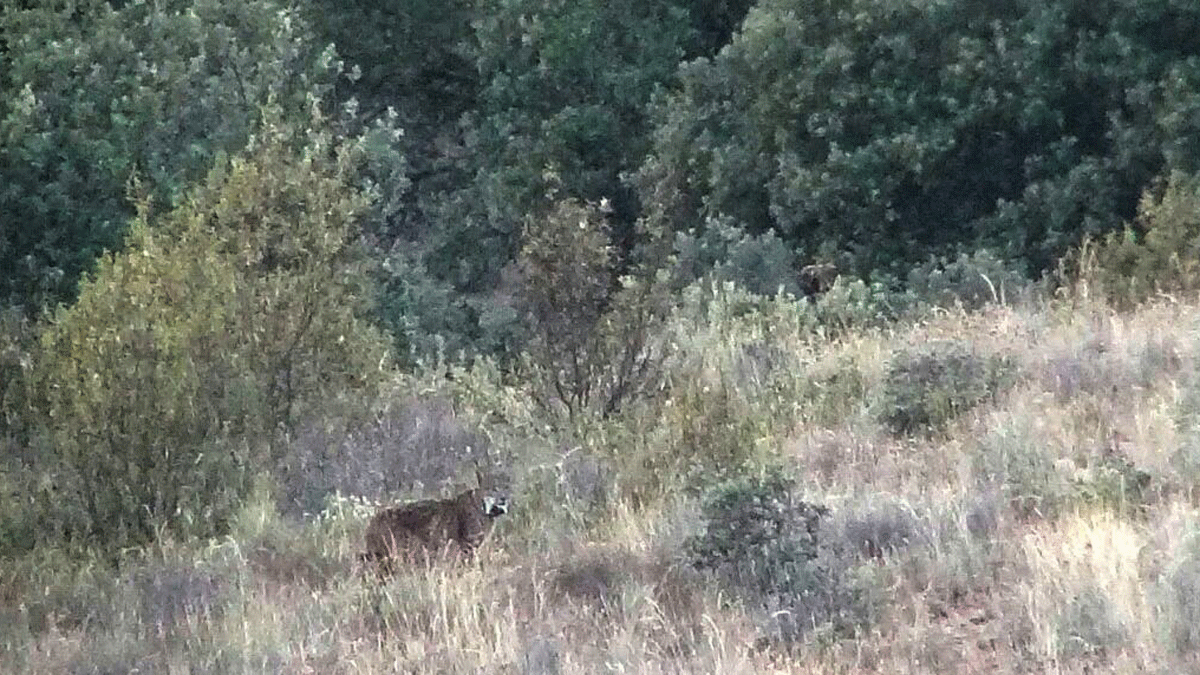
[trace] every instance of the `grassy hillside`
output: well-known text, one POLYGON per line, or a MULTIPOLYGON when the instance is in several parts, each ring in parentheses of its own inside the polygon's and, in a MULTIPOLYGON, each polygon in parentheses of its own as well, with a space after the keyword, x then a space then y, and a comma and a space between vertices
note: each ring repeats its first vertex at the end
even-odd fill
POLYGON ((1200 481, 1200 383, 1195 382, 1200 304, 1166 299, 1123 315, 1085 301, 933 313, 920 321, 831 335, 810 329, 804 303, 756 300, 719 288, 674 316, 665 339, 659 392, 606 419, 564 421, 536 404, 534 393, 480 366, 397 381, 372 427, 340 439, 317 431, 295 439, 296 446, 337 447, 326 485, 366 485, 392 463, 423 493, 450 492, 455 463, 435 460, 440 449, 486 444, 514 476, 516 509, 473 564, 410 570, 381 585, 354 568, 370 505, 348 497, 327 498, 318 516, 281 515, 278 503, 298 504, 311 468, 263 484, 226 539, 130 553, 117 568, 42 550, 0 568, 0 671, 8 673, 626 673, 1082 673, 1183 672, 1200 667, 1200 522, 1194 489, 1200 481), (773 545, 760 546, 747 568, 771 582, 758 588, 727 565, 698 565, 713 487, 729 477, 754 485, 769 467, 794 480, 794 498, 824 506, 812 565, 790 566, 773 545), (807 574, 772 575, 772 565, 807 574))

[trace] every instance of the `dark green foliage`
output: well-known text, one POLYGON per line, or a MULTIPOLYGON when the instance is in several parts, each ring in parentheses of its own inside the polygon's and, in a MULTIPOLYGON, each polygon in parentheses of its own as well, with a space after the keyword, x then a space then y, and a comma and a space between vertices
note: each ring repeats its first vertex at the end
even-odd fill
POLYGON ((865 597, 851 576, 849 563, 836 557, 818 541, 823 519, 830 513, 826 507, 798 500, 793 493, 793 483, 773 470, 760 477, 735 479, 714 489, 703 503, 705 531, 688 539, 684 545, 695 567, 710 570, 750 605, 766 612, 765 631, 757 646, 787 649, 796 644, 815 627, 831 626, 836 631, 850 630, 867 618, 865 597))
POLYGON ((0 309, 0 443, 10 440, 25 439, 27 430, 25 425, 27 400, 27 374, 32 362, 31 351, 36 340, 34 323, 26 318, 18 308, 0 309))
POLYGON ((592 392, 599 383, 599 369, 605 366, 600 323, 614 279, 612 252, 607 229, 601 214, 588 206, 564 201, 545 219, 529 219, 524 234, 524 244, 518 261, 521 278, 520 304, 534 330, 532 349, 547 380, 546 393, 555 398, 573 415, 604 394, 592 392))
POLYGON ((926 430, 938 430, 962 413, 976 406, 1012 384, 1014 376, 1014 366, 1003 357, 979 355, 968 346, 957 342, 942 341, 900 351, 892 358, 882 383, 879 420, 897 435, 926 430))
MULTIPOLYGON (((379 270, 380 280, 376 311, 380 324, 392 336, 398 361, 409 366, 440 357, 453 359, 460 354, 473 352, 477 348, 482 351, 507 353, 516 349, 517 340, 504 334, 502 329, 494 328, 490 331, 481 331, 477 325, 485 323, 450 285, 430 276, 413 251, 399 251, 386 258, 379 270)), ((491 305, 489 315, 496 315, 506 308, 498 302, 491 305)), ((515 317, 507 317, 509 325, 516 322, 515 317)))
POLYGON ((764 296, 772 296, 781 291, 797 296, 800 292, 794 255, 784 242, 771 231, 755 237, 728 223, 712 223, 698 234, 692 231, 676 233, 674 245, 676 260, 676 284, 684 285, 711 273, 716 279, 732 281, 753 293, 764 296))
POLYGON ((139 189, 164 205, 172 205, 193 182, 203 178, 217 158, 240 151, 259 124, 261 106, 269 103, 284 110, 287 120, 305 120, 309 95, 320 97, 338 74, 331 53, 323 53, 294 13, 273 0, 109 3, 103 0, 54 1, 26 9, 10 7, 0 10, 0 36, 9 48, 0 58, 0 221, 0 300, 23 305, 31 313, 42 305, 73 299, 79 278, 103 251, 120 248, 135 210, 128 194, 132 177, 140 178, 139 189))
POLYGON ((1035 271, 1045 269, 1082 234, 1112 230, 1133 215, 1140 190, 1164 167, 1190 168, 1198 155, 1189 151, 1200 137, 1195 83, 1200 77, 1200 43, 1184 26, 1200 25, 1200 7, 1182 0, 1080 2, 1076 0, 912 3, 871 0, 849 3, 767 0, 753 8, 729 46, 710 60, 700 59, 680 67, 681 88, 658 105, 653 154, 640 173, 641 199, 673 232, 727 220, 753 234, 773 230, 807 258, 829 248, 851 252, 860 271, 889 269, 898 276, 931 254, 949 256, 987 246, 1035 271))
POLYGON ((1143 193, 1135 223, 1096 242, 1081 247, 1069 262, 1078 266, 1074 271, 1084 282, 1098 286, 1096 290, 1118 304, 1129 306, 1159 293, 1175 294, 1200 289, 1200 175, 1175 172, 1143 193))
POLYGON ((1011 302, 1021 298, 1031 284, 1025 277, 985 249, 970 255, 964 253, 952 260, 932 259, 911 269, 907 276, 907 289, 920 301, 938 307, 953 307, 960 306, 968 310, 978 309, 988 303, 1011 302))
POLYGON ((705 532, 688 540, 686 547, 695 566, 715 571, 738 584, 765 595, 781 593, 801 595, 812 590, 804 587, 813 580, 810 565, 818 556, 818 534, 821 518, 828 512, 826 508, 798 500, 792 495, 793 482, 774 471, 760 478, 740 478, 723 484, 707 496, 703 508, 705 532))
MULTIPOLYGON (((392 217, 383 235, 409 253, 410 269, 422 269, 429 282, 407 276, 385 285, 385 292, 408 294, 415 288, 452 288, 447 314, 454 319, 441 324, 428 310, 412 308, 407 300, 385 298, 390 323, 410 332, 401 341, 423 350, 432 340, 415 332, 430 329, 452 346, 463 345, 512 356, 524 336, 511 313, 492 309, 507 302, 504 270, 520 254, 522 231, 528 218, 543 218, 562 200, 609 204, 606 216, 614 248, 613 262, 623 265, 637 238, 638 200, 622 176, 640 166, 649 147, 648 101, 658 85, 671 82, 680 59, 717 50, 745 12, 745 2, 698 6, 674 0, 600 1, 487 0, 476 3, 372 3, 369 10, 352 3, 348 16, 326 21, 335 34, 357 41, 363 25, 380 25, 382 33, 407 38, 403 45, 373 37, 349 48, 349 58, 364 69, 364 78, 351 90, 397 107, 406 130, 413 182, 409 203, 392 217)), ((316 9, 336 4, 340 13, 343 4, 316 1, 316 9)))

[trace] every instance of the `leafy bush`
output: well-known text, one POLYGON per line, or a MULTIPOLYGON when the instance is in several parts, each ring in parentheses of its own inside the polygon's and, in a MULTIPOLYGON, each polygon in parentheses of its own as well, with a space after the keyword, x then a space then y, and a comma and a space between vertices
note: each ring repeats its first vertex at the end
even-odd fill
POLYGON ((656 329, 665 313, 664 287, 654 269, 641 269, 634 275, 617 278, 615 256, 602 208, 569 200, 558 203, 547 215, 528 219, 518 263, 521 276, 518 304, 528 317, 532 336, 529 348, 540 385, 535 392, 548 408, 556 401, 572 418, 586 411, 611 414, 653 380, 658 353, 653 343, 656 329))
POLYGON ((310 98, 326 95, 340 74, 335 55, 314 39, 295 9, 275 0, 200 0, 191 3, 97 2, 4 3, 0 15, 0 135, 0 233, 0 297, 31 310, 74 298, 78 281, 104 251, 120 249, 135 211, 126 194, 131 174, 140 176, 145 190, 160 203, 173 207, 225 155, 241 152, 260 127, 262 106, 277 105, 291 123, 304 123, 310 98))
POLYGON ((882 282, 867 283, 861 280, 840 278, 831 289, 819 296, 812 306, 814 330, 830 337, 847 334, 852 331, 881 326, 908 315, 913 310, 914 302, 910 292, 894 290, 882 282))
POLYGON ((766 633, 758 645, 789 647, 817 626, 830 626, 835 630, 845 630, 865 620, 865 597, 850 565, 820 545, 818 538, 828 508, 796 499, 792 490, 793 483, 773 470, 759 477, 735 479, 712 490, 703 503, 704 532, 685 541, 685 548, 695 568, 713 571, 719 579, 767 614, 766 633))
POLYGON ((794 296, 800 295, 795 266, 795 254, 771 231, 758 236, 752 235, 725 220, 710 222, 699 234, 693 231, 676 233, 674 243, 676 284, 682 286, 709 275, 720 281, 731 281, 756 295, 773 296, 781 290, 794 296))
POLYGON ((51 450, 50 464, 61 487, 58 508, 68 534, 110 548, 146 543, 166 530, 181 537, 221 533, 248 488, 251 472, 266 463, 273 434, 297 420, 312 401, 327 406, 341 395, 376 382, 386 361, 381 336, 361 319, 370 292, 356 242, 358 220, 370 197, 355 187, 357 144, 334 141, 315 118, 308 131, 281 124, 255 144, 252 154, 215 170, 181 207, 157 219, 144 203, 132 229, 129 252, 104 258, 75 305, 61 311, 42 337, 33 372, 42 431, 51 450))
POLYGON ((968 310, 978 309, 988 303, 1017 300, 1028 288, 1031 282, 985 248, 970 255, 964 253, 952 260, 934 258, 910 270, 907 276, 907 287, 919 301, 938 307, 951 307, 960 306, 968 310))
POLYGON ((713 570, 729 581, 763 595, 783 594, 802 595, 811 591, 812 571, 809 566, 818 556, 817 537, 821 518, 829 511, 824 507, 796 500, 792 493, 793 482, 777 473, 770 473, 760 478, 739 478, 713 489, 702 506, 705 526, 704 533, 689 539, 685 547, 697 568, 713 570))
POLYGON ((771 0, 755 4, 730 44, 712 58, 690 61, 678 69, 678 85, 656 102, 654 147, 640 173, 641 199, 669 216, 668 229, 682 231, 708 219, 728 218, 751 233, 778 231, 792 250, 814 252, 823 247, 853 252, 858 270, 905 269, 932 253, 946 256, 981 243, 1037 271, 1047 268, 1081 233, 1113 230, 1136 209, 1136 193, 1160 166, 1188 168, 1194 163, 1197 122, 1193 114, 1199 49, 1183 27, 1200 21, 1196 6, 1164 1, 1151 6, 1106 0, 1084 19, 1077 1, 994 3, 954 0, 932 6, 873 0, 853 5, 771 0), (1135 99, 1124 94, 1138 86, 1164 93, 1135 99), (1119 65, 1113 63, 1107 44, 1126 45, 1119 65), (1093 101, 1088 114, 1079 114, 1074 101, 1093 101))
POLYGON ((1138 216, 1135 223, 1095 241, 1087 241, 1065 258, 1062 274, 1089 291, 1098 293, 1121 305, 1135 304, 1157 293, 1187 292, 1200 288, 1200 201, 1200 174, 1174 172, 1144 192, 1138 206, 1138 216))
POLYGON ((887 369, 882 386, 880 420, 895 434, 907 434, 922 430, 939 430, 960 414, 983 402, 1013 382, 1015 371, 1013 364, 1003 357, 978 355, 968 346, 954 341, 943 341, 900 351, 893 358, 887 369))

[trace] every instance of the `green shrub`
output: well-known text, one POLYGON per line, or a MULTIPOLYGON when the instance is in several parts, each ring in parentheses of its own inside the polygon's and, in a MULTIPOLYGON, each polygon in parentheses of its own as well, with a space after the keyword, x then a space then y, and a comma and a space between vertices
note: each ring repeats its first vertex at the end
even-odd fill
POLYGON ((699 234, 692 231, 676 233, 674 241, 676 285, 682 286, 708 276, 718 281, 731 281, 746 290, 759 296, 770 297, 781 291, 799 297, 801 290, 797 282, 794 254, 774 232, 770 231, 757 236, 749 234, 726 219, 708 222, 699 234))
POLYGON ((677 443, 670 454, 660 459, 668 465, 659 469, 682 480, 690 488, 703 485, 710 485, 734 478, 750 467, 755 454, 755 440, 760 437, 759 420, 741 405, 727 386, 719 384, 706 386, 698 385, 678 392, 666 414, 666 424, 678 434, 677 443))
POLYGON ((1086 504, 1133 514, 1143 512, 1152 498, 1151 487, 1151 475, 1138 467, 1126 458, 1114 454, 1099 457, 1086 470, 1079 473, 1072 482, 1076 498, 1086 504))
POLYGON ((156 220, 145 203, 132 227, 128 252, 104 258, 72 307, 61 310, 41 338, 33 375, 42 432, 51 451, 47 462, 59 484, 64 528, 71 536, 112 549, 145 543, 166 531, 181 537, 220 534, 248 488, 250 471, 273 459, 268 452, 273 435, 293 424, 312 402, 324 406, 345 392, 373 384, 385 362, 382 337, 361 319, 370 290, 356 244, 358 219, 369 197, 354 186, 357 146, 335 141, 317 126, 304 132, 284 125, 258 141, 252 154, 217 170, 182 206, 156 220))
POLYGON ((259 113, 264 106, 277 105, 292 122, 304 124, 310 97, 320 98, 334 87, 342 73, 335 53, 310 30, 291 3, 268 0, 201 0, 186 3, 92 2, 5 2, 0 8, 0 139, 0 212, 6 225, 0 229, 0 298, 32 312, 76 297, 77 285, 105 251, 120 249, 135 211, 126 191, 131 174, 140 175, 145 190, 161 203, 175 207, 224 155, 241 152, 264 120, 259 113))
POLYGON ((732 480, 712 490, 703 503, 704 532, 685 541, 685 549, 695 567, 715 573, 718 579, 763 613, 763 634, 756 646, 789 649, 816 628, 842 633, 866 621, 868 606, 866 591, 871 584, 870 574, 821 545, 819 538, 823 519, 830 513, 826 507, 795 499, 792 482, 773 470, 762 476, 732 480))
POLYGON ((1060 276, 1090 293, 1097 293, 1120 305, 1136 304, 1158 293, 1175 293, 1193 291, 1200 287, 1200 217, 1200 175, 1174 172, 1144 192, 1138 206, 1138 216, 1134 223, 1097 241, 1087 241, 1064 259, 1060 276))
POLYGON ((831 289, 818 297, 812 307, 814 329, 828 337, 848 334, 853 331, 882 326, 909 315, 913 311, 914 301, 911 293, 895 291, 882 282, 866 283, 858 279, 848 280, 844 277, 838 279, 831 289))
POLYGON ((969 255, 964 253, 951 260, 934 258, 909 270, 906 286, 920 302, 939 307, 953 307, 960 306, 968 310, 975 310, 989 303, 1011 301, 1020 297, 1030 286, 1030 281, 989 251, 981 250, 969 255))
POLYGON ((983 402, 1012 383, 1015 372, 1013 364, 1003 357, 979 355, 968 346, 958 342, 942 341, 899 351, 893 358, 887 369, 882 386, 880 420, 895 434, 906 434, 924 430, 940 430, 960 414, 983 402))
POLYGON ((520 277, 517 304, 527 317, 530 331, 529 352, 537 385, 534 394, 547 407, 562 407, 572 419, 583 413, 610 415, 645 388, 655 378, 660 351, 654 347, 657 329, 666 313, 665 286, 652 264, 627 276, 618 276, 616 252, 611 242, 603 207, 567 200, 557 203, 546 215, 528 218, 524 232, 524 243, 517 260, 520 277))
POLYGON ((694 565, 699 568, 713 570, 728 581, 763 595, 785 594, 794 595, 810 592, 814 572, 810 565, 818 556, 817 537, 821 519, 828 511, 825 507, 796 500, 792 493, 793 482, 773 472, 761 477, 735 479, 715 488, 706 498, 702 508, 705 526, 703 534, 690 538, 685 545, 694 565))

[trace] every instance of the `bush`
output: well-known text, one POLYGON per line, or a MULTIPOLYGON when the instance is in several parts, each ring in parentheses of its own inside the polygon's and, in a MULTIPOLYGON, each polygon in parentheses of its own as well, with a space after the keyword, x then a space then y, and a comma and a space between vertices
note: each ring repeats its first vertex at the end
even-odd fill
POLYGON ((358 146, 333 140, 316 118, 307 131, 281 126, 257 142, 251 155, 219 169, 181 207, 156 219, 144 203, 133 225, 129 252, 105 258, 73 307, 63 309, 42 336, 33 372, 42 434, 50 447, 49 463, 61 490, 58 504, 67 535, 112 549, 148 542, 166 531, 183 538, 221 533, 249 487, 250 471, 270 461, 272 437, 298 420, 312 403, 325 407, 350 390, 373 386, 386 362, 383 337, 361 319, 370 290, 356 243, 358 220, 370 198, 354 185, 358 146))
POLYGON ((1200 175, 1174 172, 1144 192, 1139 203, 1137 221, 1121 230, 1111 233, 1098 241, 1086 241, 1063 260, 1060 276, 1066 282, 1079 284, 1079 289, 1097 293, 1120 305, 1128 306, 1142 301, 1158 293, 1175 293, 1193 291, 1200 288, 1200 200, 1200 175))
POLYGON ((545 407, 563 407, 572 419, 584 412, 612 414, 627 400, 642 391, 655 376, 658 351, 652 342, 666 310, 665 289, 652 265, 622 278, 616 274, 616 257, 602 208, 566 199, 544 216, 529 218, 524 233, 524 243, 517 261, 521 276, 518 304, 528 318, 532 335, 529 350, 539 384, 535 392, 545 407))
POLYGON ((824 507, 796 500, 792 493, 793 482, 772 471, 762 478, 742 478, 727 482, 710 492, 702 508, 705 524, 704 534, 688 539, 686 546, 694 565, 699 568, 714 570, 727 579, 762 594, 802 594, 808 590, 805 585, 810 575, 807 565, 818 557, 817 535, 821 518, 829 511, 824 507))
POLYGON ((1041 516, 1046 517, 1054 516, 1071 495, 1071 487, 1066 476, 1061 475, 1047 450, 1045 441, 1034 434, 1030 428, 1031 421, 1024 416, 1008 420, 992 429, 980 440, 972 455, 972 469, 979 486, 984 490, 999 488, 1019 517, 1041 516))
POLYGON ((969 255, 964 253, 954 260, 934 258, 910 270, 907 276, 907 287, 914 295, 918 301, 938 307, 962 307, 968 310, 976 310, 989 303, 998 303, 1019 298, 1031 285, 1025 277, 986 249, 969 255))
POLYGON ((940 430, 957 416, 981 403, 1013 383, 1015 371, 1014 364, 1002 357, 984 357, 977 354, 968 346, 958 342, 943 341, 904 350, 896 354, 889 365, 883 381, 880 419, 894 434, 907 434, 922 430, 940 430))
POLYGON ((290 122, 305 123, 310 97, 320 98, 331 90, 341 74, 336 54, 315 37, 290 3, 273 0, 200 0, 186 3, 104 2, 5 2, 0 9, 0 139, 0 255, 0 301, 12 301, 32 313, 47 305, 74 300, 78 284, 104 252, 120 249, 134 211, 127 192, 130 175, 140 175, 144 188, 160 202, 175 207, 224 155, 242 152, 251 136, 261 129, 263 106, 278 106, 290 122))
POLYGON ((720 580, 767 614, 767 632, 758 645, 789 647, 815 626, 830 626, 839 632, 859 623, 865 618, 863 598, 850 566, 820 545, 818 537, 823 519, 830 513, 826 507, 795 499, 792 482, 773 470, 759 477, 735 479, 714 489, 703 502, 704 532, 688 539, 684 546, 695 568, 713 571, 720 580))
POLYGON ((755 236, 744 231, 726 219, 707 223, 702 232, 676 233, 674 241, 675 257, 675 285, 682 286, 708 276, 718 281, 731 281, 749 292, 766 297, 773 296, 781 291, 798 297, 801 292, 795 267, 795 255, 782 240, 771 231, 755 236))
POLYGON ((698 384, 676 392, 671 405, 665 412, 665 425, 678 434, 672 453, 659 455, 655 469, 661 474, 683 479, 682 483, 689 488, 717 483, 739 476, 750 467, 755 453, 755 441, 762 436, 760 432, 762 419, 749 413, 726 384, 722 383, 706 386, 698 384))
POLYGON ((1151 486, 1151 475, 1138 467, 1129 460, 1116 454, 1105 454, 1095 459, 1089 467, 1075 476, 1072 482, 1076 498, 1087 504, 1133 514, 1144 512, 1152 497, 1151 486))
POLYGON ((814 329, 829 337, 848 334, 853 331, 886 325, 910 314, 914 306, 914 300, 910 292, 897 292, 881 282, 866 283, 858 279, 848 280, 843 277, 838 279, 828 291, 818 297, 812 306, 814 329))

